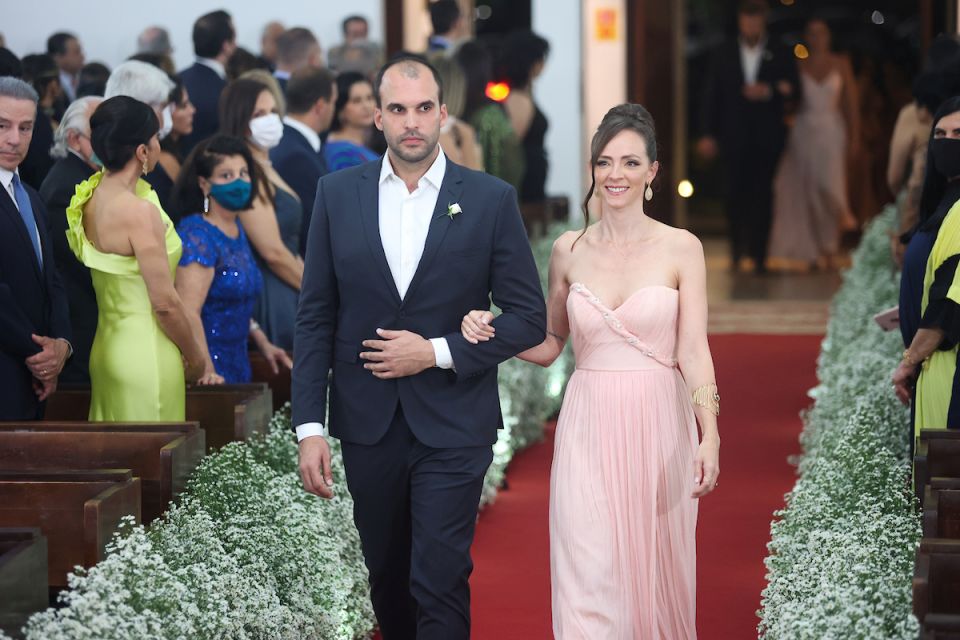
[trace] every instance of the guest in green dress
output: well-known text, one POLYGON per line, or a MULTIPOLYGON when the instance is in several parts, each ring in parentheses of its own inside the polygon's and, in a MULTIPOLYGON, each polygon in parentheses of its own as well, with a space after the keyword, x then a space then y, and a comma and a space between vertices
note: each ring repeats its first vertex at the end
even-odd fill
POLYGON ((90 355, 91 398, 90 421, 183 421, 185 416, 185 379, 206 383, 216 379, 215 371, 205 371, 205 355, 192 329, 187 312, 174 287, 174 275, 182 250, 181 241, 153 191, 142 177, 155 167, 160 153, 158 136, 159 122, 152 108, 124 95, 103 101, 91 118, 91 145, 105 169, 79 185, 67 210, 68 242, 77 259, 90 268, 99 310, 97 329, 90 355))
MULTIPOLYGON (((960 180, 960 98, 952 98, 943 105, 934 117, 933 135, 929 145, 922 199, 920 230, 936 234, 926 262, 923 280, 919 325, 893 377, 894 389, 901 402, 909 402, 911 384, 916 380, 915 421, 915 435, 922 429, 960 428, 960 368, 958 364, 958 345, 960 341, 960 273, 957 268, 960 263, 960 203, 957 199, 960 180)), ((914 243, 924 239, 917 233, 908 248, 908 259, 914 243)), ((908 274, 911 263, 905 264, 904 279, 908 274)))

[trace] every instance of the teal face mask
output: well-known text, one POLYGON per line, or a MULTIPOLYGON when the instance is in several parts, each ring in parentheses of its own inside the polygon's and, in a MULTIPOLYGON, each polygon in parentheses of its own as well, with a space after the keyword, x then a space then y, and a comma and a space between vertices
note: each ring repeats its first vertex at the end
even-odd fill
POLYGON ((231 182, 220 184, 211 184, 210 196, 214 198, 221 206, 231 211, 236 211, 241 210, 247 207, 249 203, 251 194, 251 182, 238 178, 231 182))

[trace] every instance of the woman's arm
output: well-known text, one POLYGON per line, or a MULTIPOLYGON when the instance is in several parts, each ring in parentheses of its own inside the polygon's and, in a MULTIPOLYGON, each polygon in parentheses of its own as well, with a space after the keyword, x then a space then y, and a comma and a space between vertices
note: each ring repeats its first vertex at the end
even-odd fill
POLYGON ((256 321, 251 319, 249 335, 258 349, 270 365, 272 371, 275 375, 279 373, 281 364, 290 371, 293 365, 292 360, 286 351, 274 345, 269 339, 256 321))
POLYGON ((512 127, 519 140, 523 140, 528 132, 535 113, 532 97, 524 92, 514 91, 507 99, 504 104, 508 116, 512 127))
POLYGON ((187 363, 187 376, 192 382, 203 374, 205 354, 194 334, 186 309, 174 286, 170 273, 165 241, 165 231, 160 217, 155 207, 150 203, 141 201, 136 204, 122 220, 146 287, 153 311, 162 330, 180 350, 187 363))
POLYGON ((911 387, 914 381, 919 367, 929 356, 933 354, 943 341, 945 334, 944 330, 939 328, 919 328, 909 347, 904 353, 900 364, 893 374, 893 382, 895 394, 904 405, 909 405, 911 397, 911 387))
POLYGON ((840 60, 840 69, 843 82, 843 103, 844 115, 848 132, 848 152, 852 154, 858 152, 861 142, 861 123, 859 91, 849 57, 843 56, 840 60))
POLYGON ((175 287, 182 300, 195 335, 203 350, 205 367, 204 374, 198 382, 202 384, 223 384, 223 378, 217 374, 209 350, 201 317, 201 311, 206 299, 214 277, 214 269, 195 262, 189 264, 178 266, 175 279, 175 287))
POLYGON ((902 187, 908 176, 907 169, 912 156, 911 134, 913 127, 909 116, 911 105, 906 105, 900 112, 896 121, 891 138, 887 171, 887 183, 892 193, 897 194, 902 187))
POLYGON ((719 407, 710 400, 716 389, 716 379, 712 357, 707 338, 707 314, 708 309, 705 262, 702 245, 694 235, 684 232, 679 239, 675 254, 679 259, 679 313, 677 358, 681 373, 686 384, 701 432, 701 443, 694 463, 695 497, 701 497, 713 490, 719 471, 719 451, 720 441, 717 422, 719 407), (703 404, 694 399, 705 400, 703 404))
MULTIPOLYGON (((517 358, 548 368, 562 353, 569 331, 566 304, 569 288, 566 276, 569 261, 570 248, 577 234, 573 232, 566 232, 554 242, 550 260, 547 311, 547 335, 542 343, 518 354, 517 358)), ((495 328, 490 324, 494 317, 490 311, 472 311, 463 320, 462 331, 465 338, 471 343, 484 342, 495 336, 495 328)))
POLYGON ((288 249, 282 240, 273 205, 266 195, 262 194, 254 200, 254 208, 239 212, 240 220, 254 248, 275 275, 290 286, 299 291, 303 275, 303 262, 288 249))

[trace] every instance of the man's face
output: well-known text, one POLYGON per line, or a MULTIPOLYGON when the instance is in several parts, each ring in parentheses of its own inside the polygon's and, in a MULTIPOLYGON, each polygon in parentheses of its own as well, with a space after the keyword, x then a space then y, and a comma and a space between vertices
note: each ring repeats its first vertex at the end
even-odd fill
POLYGON ((64 71, 71 74, 78 74, 84 65, 85 57, 81 46, 79 40, 72 38, 66 41, 65 51, 63 55, 57 57, 56 61, 59 67, 64 71))
POLYGON ((33 129, 37 111, 37 105, 31 100, 0 96, 0 167, 9 171, 14 171, 25 158, 32 138, 33 129))
POLYGON ((347 23, 345 38, 347 43, 361 42, 367 39, 368 35, 368 26, 365 21, 357 20, 353 20, 347 23))
POLYGON ((738 26, 741 37, 748 43, 752 45, 759 42, 766 32, 766 21, 765 17, 762 13, 754 14, 747 14, 741 13, 738 17, 738 26))
POLYGON ((446 121, 446 106, 439 103, 439 88, 430 70, 421 64, 413 63, 399 63, 388 69, 384 75, 380 90, 380 104, 375 113, 375 125, 383 131, 390 151, 403 161, 414 164, 424 161, 432 155, 437 147, 441 128, 446 121))

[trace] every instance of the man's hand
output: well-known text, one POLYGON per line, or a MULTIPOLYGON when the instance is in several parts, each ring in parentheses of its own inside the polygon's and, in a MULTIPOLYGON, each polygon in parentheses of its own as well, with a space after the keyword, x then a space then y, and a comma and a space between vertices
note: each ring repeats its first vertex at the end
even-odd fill
POLYGON ((704 136, 697 141, 696 146, 696 152, 699 157, 706 161, 711 161, 717 157, 719 149, 716 139, 710 136, 704 136))
POLYGON ((42 381, 37 379, 33 379, 33 388, 40 402, 42 402, 49 398, 56 390, 57 386, 57 378, 55 377, 51 379, 42 381))
POLYGON ((363 366, 379 379, 388 379, 412 376, 436 365, 436 357, 432 344, 426 339, 412 332, 378 329, 377 333, 383 340, 367 340, 362 343, 364 347, 378 350, 359 353, 360 357, 369 362, 363 366))
POLYGON ((307 437, 299 443, 299 470, 305 490, 322 498, 329 499, 333 497, 333 480, 331 466, 331 457, 329 445, 323 436, 318 435, 307 437))
POLYGON ((33 334, 31 336, 34 342, 42 348, 41 352, 27 358, 25 362, 32 375, 38 380, 44 382, 55 380, 63 368, 69 352, 69 346, 66 340, 46 337, 33 334))
POLYGON ((772 90, 770 85, 766 83, 755 83, 743 85, 743 96, 749 101, 757 102, 769 100, 772 96, 772 90))

